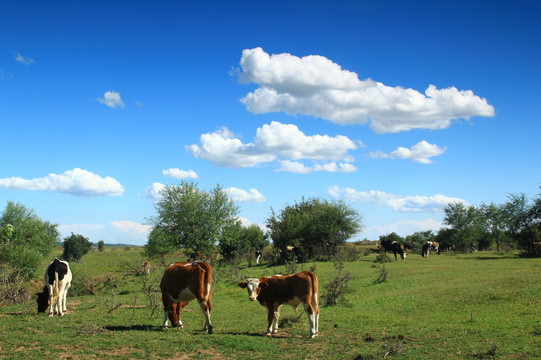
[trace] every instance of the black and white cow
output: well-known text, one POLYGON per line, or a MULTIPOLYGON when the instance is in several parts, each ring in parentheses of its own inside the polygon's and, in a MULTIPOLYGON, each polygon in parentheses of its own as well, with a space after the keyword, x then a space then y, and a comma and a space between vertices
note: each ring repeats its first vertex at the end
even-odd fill
POLYGON ((390 252, 392 251, 395 257, 395 260, 397 260, 397 253, 400 254, 402 260, 405 261, 406 259, 407 253, 401 245, 396 241, 387 240, 384 240, 380 241, 381 248, 383 249, 385 253, 389 251, 390 252))
POLYGON ((49 309, 49 317, 53 317, 53 312, 61 316, 67 314, 66 302, 67 292, 71 285, 72 275, 68 262, 56 259, 50 263, 45 274, 45 284, 43 292, 37 294, 38 313, 41 312, 45 312, 48 307, 49 309))

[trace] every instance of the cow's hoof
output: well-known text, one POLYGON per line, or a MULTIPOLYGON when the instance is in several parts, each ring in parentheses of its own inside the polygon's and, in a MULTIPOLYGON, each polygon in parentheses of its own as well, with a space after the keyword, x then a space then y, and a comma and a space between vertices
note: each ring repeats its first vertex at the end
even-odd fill
POLYGON ((213 334, 213 328, 214 327, 210 326, 208 328, 208 334, 213 334))
POLYGON ((310 339, 312 339, 318 336, 318 333, 314 334, 312 334, 310 335, 310 339))

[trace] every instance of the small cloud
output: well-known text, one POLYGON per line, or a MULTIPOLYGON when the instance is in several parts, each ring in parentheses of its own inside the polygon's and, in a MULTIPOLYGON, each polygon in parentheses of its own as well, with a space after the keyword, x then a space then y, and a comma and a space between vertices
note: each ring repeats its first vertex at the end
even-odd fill
POLYGON ((102 103, 109 107, 114 108, 119 107, 124 108, 124 103, 121 97, 120 93, 119 93, 112 91, 108 91, 104 93, 104 97, 102 98, 98 98, 97 100, 102 103))
POLYGON ((109 177, 101 177, 86 170, 77 168, 69 170, 62 174, 49 174, 43 178, 25 179, 18 177, 4 178, 0 179, 0 188, 15 190, 24 190, 45 191, 67 193, 78 196, 90 197, 105 196, 121 196, 124 192, 124 188, 116 179, 109 177))
POLYGON ((431 144, 423 140, 414 146, 410 149, 404 147, 400 147, 396 150, 390 153, 386 153, 381 151, 371 152, 368 156, 376 159, 389 158, 394 159, 396 158, 407 159, 424 164, 432 164, 430 157, 438 156, 442 154, 446 151, 446 148, 441 148, 434 144, 431 144))
POLYGON ((163 170, 162 172, 164 176, 166 176, 181 180, 186 179, 199 179, 199 177, 195 171, 191 170, 186 171, 176 168, 169 168, 171 169, 163 170))
POLYGON ((238 202, 244 202, 257 203, 266 202, 266 198, 257 190, 253 188, 248 191, 233 187, 231 187, 225 190, 229 194, 233 201, 238 202))
POLYGON ((145 193, 146 197, 154 203, 158 202, 161 198, 162 197, 161 193, 165 187, 165 185, 160 183, 153 183, 153 184, 145 189, 145 193))
POLYGON ((35 64, 35 62, 32 58, 26 57, 21 54, 17 52, 15 54, 15 60, 20 63, 27 66, 34 64, 35 64))
POLYGON ((332 162, 324 164, 316 164, 311 167, 307 166, 300 162, 287 160, 283 160, 285 161, 280 161, 281 167, 277 171, 297 173, 302 174, 306 174, 314 172, 341 172, 345 173, 349 172, 353 172, 357 170, 355 166, 349 163, 340 163, 332 162))

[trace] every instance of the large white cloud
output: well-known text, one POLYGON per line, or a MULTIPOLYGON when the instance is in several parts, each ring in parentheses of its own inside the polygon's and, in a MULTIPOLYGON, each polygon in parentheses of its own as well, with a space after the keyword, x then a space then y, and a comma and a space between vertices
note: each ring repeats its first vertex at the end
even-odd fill
POLYGON ((240 63, 242 70, 238 75, 241 82, 259 84, 258 88, 241 99, 249 111, 256 113, 279 112, 316 116, 340 124, 362 124, 370 121, 370 127, 377 133, 397 132, 414 129, 443 129, 449 127, 453 119, 468 119, 474 116, 494 116, 494 108, 483 98, 476 95, 470 90, 459 90, 454 87, 439 89, 430 84, 423 94, 413 89, 388 86, 370 79, 359 80, 356 73, 342 69, 341 66, 322 56, 313 55, 300 58, 286 53, 269 55, 260 48, 244 49, 240 63))
POLYGON ((0 188, 15 190, 31 190, 67 193, 79 196, 91 197, 104 196, 121 196, 124 192, 124 188, 118 181, 111 177, 101 177, 86 170, 76 168, 58 175, 52 173, 42 178, 26 179, 15 177, 0 179, 0 188))
POLYGON ((237 138, 225 127, 215 132, 201 135, 200 140, 200 145, 190 145, 186 146, 187 151, 197 158, 202 158, 212 162, 217 165, 235 168, 253 166, 267 162, 272 162, 279 159, 292 160, 333 161, 353 161, 352 155, 347 154, 349 150, 357 149, 357 145, 347 137, 341 135, 334 137, 326 135, 318 135, 308 136, 298 129, 295 125, 274 122, 266 124, 257 130, 255 143, 243 144, 241 140, 237 138))
POLYGON ((370 157, 378 159, 385 158, 389 158, 393 159, 396 158, 407 159, 424 164, 431 164, 432 162, 431 157, 438 156, 444 153, 446 150, 445 148, 441 148, 434 144, 431 144, 423 140, 412 147, 411 149, 403 147, 400 147, 396 150, 390 153, 389 154, 381 151, 371 152, 369 155, 370 157))
POLYGON ((120 107, 122 108, 125 106, 120 93, 113 91, 108 91, 104 93, 104 97, 102 98, 98 98, 97 100, 102 103, 112 108, 120 107))
POLYGON ((461 202, 467 204, 464 200, 457 198, 444 196, 440 194, 436 194, 432 196, 406 196, 391 194, 381 191, 376 191, 372 190, 367 192, 362 191, 358 191, 352 188, 342 188, 337 186, 333 186, 328 189, 330 195, 335 197, 342 198, 349 201, 354 202, 373 203, 383 205, 390 207, 395 211, 402 212, 441 212, 445 206, 451 203, 461 202))

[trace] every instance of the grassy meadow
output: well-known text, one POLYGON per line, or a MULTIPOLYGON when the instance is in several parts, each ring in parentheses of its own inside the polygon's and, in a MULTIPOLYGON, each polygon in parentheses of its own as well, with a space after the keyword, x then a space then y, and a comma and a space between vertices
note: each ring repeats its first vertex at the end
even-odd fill
MULTIPOLYGON (((432 255, 425 259, 417 254, 409 254, 407 261, 375 262, 377 254, 370 252, 353 262, 345 262, 343 271, 353 275, 348 285, 351 291, 338 306, 321 307, 319 338, 309 339, 308 319, 300 306, 297 313, 289 306, 282 307, 280 328, 276 337, 266 338, 266 310, 256 302, 249 302, 246 291, 236 285, 240 278, 286 273, 284 266, 271 267, 266 264, 242 264, 238 267, 214 267, 213 308, 211 316, 215 334, 209 335, 202 331, 204 320, 196 301, 192 302, 182 314, 184 329, 162 329, 163 313, 160 307, 152 306, 159 301, 159 294, 148 290, 157 289, 164 269, 162 265, 153 262, 153 272, 148 276, 142 275, 140 269, 143 260, 140 248, 107 248, 101 253, 95 248, 78 263, 71 264, 74 281, 69 293, 67 316, 49 318, 44 313, 37 315, 35 297, 26 303, 0 308, 0 359, 173 359, 496 359, 541 359, 541 258, 520 258, 513 254, 501 255, 491 252, 449 255, 432 255)), ((320 293, 325 293, 325 286, 339 273, 333 262, 309 262, 296 270, 313 268, 320 279, 320 293)), ((43 285, 43 280, 38 279, 35 288, 43 285)), ((168 262, 185 259, 172 257, 168 262)))

